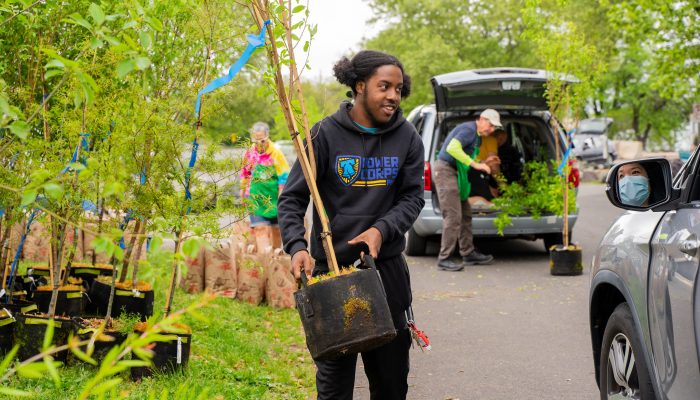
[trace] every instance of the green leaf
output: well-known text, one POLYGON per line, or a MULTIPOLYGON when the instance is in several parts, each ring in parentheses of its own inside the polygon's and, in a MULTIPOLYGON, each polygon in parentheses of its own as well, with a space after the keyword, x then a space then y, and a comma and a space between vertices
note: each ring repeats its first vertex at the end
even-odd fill
POLYGON ((145 57, 136 57, 134 60, 138 69, 143 70, 147 68, 151 65, 151 61, 149 58, 145 57))
POLYGON ((199 238, 190 238, 185 241, 182 248, 182 251, 184 255, 190 258, 196 258, 199 252, 201 246, 199 238))
POLYGON ((4 358, 0 364, 0 376, 4 375, 5 372, 9 366, 16 355, 19 348, 19 344, 16 344, 5 356, 4 358))
POLYGON ((64 190, 62 185, 55 183, 50 182, 43 185, 44 190, 48 196, 54 199, 54 200, 58 200, 63 196, 64 190))
MULTIPOLYGON (((53 323, 49 323, 45 326, 47 327, 45 333, 43 341, 42 350, 44 351, 48 350, 50 346, 51 346, 55 328, 53 323)), ((52 322, 54 321, 49 321, 52 322)))
POLYGON ((125 60, 119 63, 116 68, 116 71, 118 78, 122 79, 136 68, 136 63, 134 60, 130 59, 129 60, 125 60))
POLYGON ((17 368, 17 372, 20 376, 31 379, 40 379, 44 377, 44 372, 46 368, 44 364, 40 362, 34 362, 34 363, 22 365, 20 364, 17 368))
POLYGON ((25 206, 30 204, 34 202, 38 193, 36 189, 30 189, 32 190, 28 190, 23 193, 21 202, 21 206, 25 206))
POLYGON ((152 43, 152 39, 150 33, 148 32, 141 32, 140 35, 140 40, 141 44, 145 49, 149 49, 150 48, 152 43))
POLYGON ((164 28, 163 23, 158 19, 154 17, 147 17, 147 22, 152 28, 158 32, 162 32, 164 28))
POLYGON ((44 67, 45 69, 54 68, 64 69, 65 67, 65 63, 62 61, 58 59, 53 59, 46 63, 46 65, 44 67))
POLYGON ((117 46, 121 44, 121 43, 116 37, 109 35, 104 35, 104 39, 112 46, 117 46))
POLYGON ((56 367, 62 363, 58 362, 54 362, 51 357, 44 357, 44 363, 56 387, 60 387, 61 385, 61 380, 57 370, 56 367))
POLYGON ((297 13, 304 10, 305 8, 305 6, 303 5, 297 5, 292 9, 292 13, 297 13))
POLYGON ((79 14, 77 13, 73 13, 75 14, 71 14, 69 18, 64 19, 64 21, 70 23, 82 26, 89 30, 91 32, 93 28, 91 24, 79 14))
POLYGON ((21 397, 30 397, 34 395, 34 393, 32 393, 20 390, 2 386, 0 386, 0 394, 3 394, 8 396, 21 397))
POLYGON ((44 74, 44 79, 48 80, 49 79, 55 76, 63 75, 64 71, 60 69, 53 69, 46 71, 44 74))
POLYGON ((95 49, 102 48, 104 44, 105 43, 101 40, 97 38, 92 38, 90 44, 90 48, 94 50, 95 49))
POLYGON ((30 126, 26 121, 20 120, 15 120, 9 127, 10 131, 16 136, 24 141, 28 137, 30 130, 30 126))
POLYGON ((105 15, 101 7, 95 3, 91 3, 89 7, 89 12, 93 19, 93 20, 97 26, 102 25, 105 19, 105 15))
POLYGON ((89 356, 78 347, 77 346, 72 348, 71 349, 72 353, 81 360, 87 363, 94 365, 98 365, 97 361, 92 358, 89 356))

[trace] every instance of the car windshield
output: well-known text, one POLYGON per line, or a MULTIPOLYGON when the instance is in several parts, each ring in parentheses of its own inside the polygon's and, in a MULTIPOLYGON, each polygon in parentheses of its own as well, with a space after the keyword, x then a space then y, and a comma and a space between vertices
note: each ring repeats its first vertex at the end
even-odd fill
POLYGON ((579 132, 592 133, 603 133, 606 128, 606 121, 602 120, 582 120, 579 125, 579 132))

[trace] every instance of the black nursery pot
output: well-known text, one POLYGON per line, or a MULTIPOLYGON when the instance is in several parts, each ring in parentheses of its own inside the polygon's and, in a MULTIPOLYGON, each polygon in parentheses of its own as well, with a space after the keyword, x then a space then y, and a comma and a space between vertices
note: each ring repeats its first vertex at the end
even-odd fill
POLYGON ((110 265, 105 265, 105 267, 80 263, 74 263, 70 270, 70 276, 81 278, 85 284, 86 290, 89 290, 94 280, 99 276, 111 276, 113 271, 112 266, 110 265))
MULTIPOLYGON (((25 296, 18 296, 20 299, 32 301, 35 293, 38 286, 43 286, 48 284, 48 276, 43 276, 21 275, 15 277, 13 286, 20 292, 24 292, 25 296)), ((16 296, 17 292, 14 293, 13 300, 16 296)))
POLYGON ((373 349, 391 341, 396 337, 396 332, 390 312, 381 278, 371 257, 365 256, 365 262, 370 268, 331 278, 306 286, 305 277, 302 273, 303 287, 294 294, 297 307, 305 333, 307 345, 311 355, 316 360, 332 359, 348 354, 364 352, 373 349))
POLYGON ((14 328, 16 321, 13 313, 8 311, 7 309, 0 309, 0 354, 4 354, 12 348, 14 344, 14 340, 13 336, 14 328))
MULTIPOLYGON (((142 291, 134 290, 129 290, 116 288, 111 313, 111 317, 118 317, 124 313, 135 314, 140 316, 141 321, 146 321, 153 313, 154 294, 153 290, 142 291)), ((89 294, 90 299, 99 315, 104 315, 107 311, 108 302, 111 289, 111 285, 94 279, 89 294)))
MULTIPOLYGON (((66 318, 58 317, 51 319, 45 316, 20 314, 15 317, 17 319, 14 331, 14 337, 15 343, 20 345, 18 352, 18 359, 22 361, 27 359, 41 352, 45 334, 48 324, 53 324, 54 330, 52 341, 52 345, 61 346, 67 344, 69 336, 73 331, 73 324, 71 320, 66 318)), ((55 360, 59 361, 66 362, 69 351, 65 350, 52 355, 55 360)))
MULTIPOLYGON (((58 315, 71 317, 83 315, 84 309, 84 294, 85 292, 81 289, 77 290, 59 290, 58 295, 55 314, 58 315)), ((52 292, 49 290, 37 290, 34 295, 34 300, 41 312, 48 313, 52 292)))
POLYGON ((169 373, 184 370, 187 366, 189 360, 192 335, 191 333, 161 333, 170 339, 164 342, 154 342, 154 346, 151 350, 154 354, 152 360, 152 367, 135 367, 131 368, 131 376, 133 380, 139 380, 144 377, 148 377, 152 376, 154 372, 163 373, 169 373))
POLYGON ((571 248, 567 248, 562 245, 558 245, 549 253, 550 259, 550 275, 563 275, 568 276, 581 275, 583 271, 582 254, 582 249, 577 247, 571 248))
MULTIPOLYGON (((99 363, 103 361, 105 357, 114 346, 118 346, 126 339, 127 335, 119 332, 105 330, 100 337, 95 338, 92 358, 99 363)), ((73 320, 75 331, 81 342, 82 341, 90 340, 97 329, 90 326, 84 318, 75 317, 73 320)), ((87 352, 87 345, 85 345, 80 347, 81 351, 87 352)))
POLYGON ((14 315, 21 314, 35 314, 39 312, 38 307, 35 302, 19 299, 13 298, 11 303, 0 304, 0 307, 5 308, 10 311, 14 315))

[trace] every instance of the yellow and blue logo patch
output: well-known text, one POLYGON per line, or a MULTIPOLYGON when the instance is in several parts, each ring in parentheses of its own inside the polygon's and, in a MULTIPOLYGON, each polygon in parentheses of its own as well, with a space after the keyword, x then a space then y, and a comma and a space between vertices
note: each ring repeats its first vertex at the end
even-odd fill
POLYGON ((336 157, 336 172, 344 186, 362 186, 367 187, 390 186, 397 177, 399 169, 399 158, 390 156, 380 157, 364 157, 349 155, 342 155, 336 157))

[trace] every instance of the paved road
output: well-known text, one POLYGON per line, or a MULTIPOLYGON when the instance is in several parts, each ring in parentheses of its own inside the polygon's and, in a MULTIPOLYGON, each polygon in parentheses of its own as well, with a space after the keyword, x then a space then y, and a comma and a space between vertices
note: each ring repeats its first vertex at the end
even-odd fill
MULTIPOLYGON (((574 231, 574 240, 584 247, 584 274, 576 277, 554 277, 549 274, 548 258, 541 240, 531 242, 520 240, 478 242, 477 246, 497 257, 493 265, 472 267, 457 273, 438 271, 435 267, 435 256, 409 258, 414 296, 414 310, 421 328, 430 336, 434 348, 428 354, 414 348, 411 352, 411 371, 409 377, 409 399, 521 399, 571 399, 582 400, 599 398, 595 382, 588 323, 588 298, 590 262, 601 237, 615 218, 622 212, 608 204, 601 184, 583 184, 579 191, 580 216, 574 231)), ((355 394, 355 399, 369 399, 367 381, 359 361, 355 394)))

